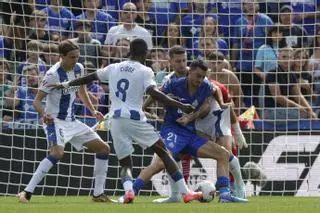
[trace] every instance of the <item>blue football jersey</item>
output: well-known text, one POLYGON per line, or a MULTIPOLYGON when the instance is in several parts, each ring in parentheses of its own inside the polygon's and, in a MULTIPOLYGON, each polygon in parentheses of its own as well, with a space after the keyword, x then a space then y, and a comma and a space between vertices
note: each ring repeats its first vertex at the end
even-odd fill
MULTIPOLYGON (((187 78, 183 77, 184 78, 171 79, 162 87, 162 91, 166 94, 171 94, 178 97, 180 102, 188 104, 192 104, 198 111, 199 108, 209 96, 213 93, 215 89, 211 83, 207 80, 204 80, 198 89, 195 93, 191 95, 189 94, 187 78)), ((180 125, 175 121, 183 115, 183 113, 180 109, 168 107, 167 106, 164 121, 164 125, 180 125)), ((195 126, 193 121, 184 127, 191 131, 195 131, 195 126)))

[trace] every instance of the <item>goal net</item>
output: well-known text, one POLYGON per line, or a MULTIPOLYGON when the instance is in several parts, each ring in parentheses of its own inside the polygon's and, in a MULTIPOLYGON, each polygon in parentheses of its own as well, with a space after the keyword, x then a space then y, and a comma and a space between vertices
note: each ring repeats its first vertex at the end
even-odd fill
MULTIPOLYGON (((0 195, 14 195, 23 190, 42 159, 48 155, 48 147, 42 125, 42 121, 32 104, 36 93, 38 84, 50 67, 59 61, 59 42, 65 39, 71 39, 80 45, 80 55, 79 62, 83 64, 87 73, 124 60, 128 55, 130 41, 137 36, 146 40, 149 50, 146 65, 153 69, 156 82, 161 86, 167 74, 184 66, 184 62, 169 53, 170 48, 181 44, 187 51, 187 65, 194 60, 203 58, 208 64, 211 77, 225 84, 233 97, 235 111, 238 116, 254 105, 254 113, 245 113, 243 124, 243 131, 249 147, 239 150, 240 161, 248 195, 275 195, 320 196, 320 124, 319 118, 320 95, 320 35, 318 7, 317 2, 312 0, 290 1, 282 4, 278 1, 218 0, 191 1, 187 0, 158 1, 152 0, 135 0, 131 6, 127 0, 110 1, 106 0, 89 0, 73 1, 51 0, 45 1, 36 0, 32 1, 1 1, 0 63, 0 195), (255 173, 258 167, 263 173, 262 177, 255 173)), ((93 188, 93 172, 94 154, 85 150, 77 151, 68 144, 63 158, 46 176, 36 189, 34 195, 91 195, 93 188)), ((198 183, 204 180, 216 181, 216 164, 214 160, 195 158, 191 162, 191 167, 188 185, 194 189, 198 183)), ((106 186, 106 192, 112 196, 124 193, 119 176, 120 169, 113 147, 110 155, 106 186)), ((159 172, 145 187, 140 193, 144 195, 169 194, 168 178, 165 172, 159 172)), ((88 91, 96 97, 98 110, 107 114, 109 106, 108 86, 99 82, 88 85, 88 91)), ((148 149, 144 150, 134 143, 135 150, 133 157, 134 166, 133 173, 134 177, 152 161, 153 153, 148 149)), ((96 121, 80 101, 76 100, 75 112, 79 120, 90 126, 96 125, 96 121)), ((158 130, 164 113, 162 104, 155 104, 149 108, 149 113, 159 120, 150 119, 158 130)), ((109 132, 102 127, 98 132, 112 147, 112 139, 109 132)))

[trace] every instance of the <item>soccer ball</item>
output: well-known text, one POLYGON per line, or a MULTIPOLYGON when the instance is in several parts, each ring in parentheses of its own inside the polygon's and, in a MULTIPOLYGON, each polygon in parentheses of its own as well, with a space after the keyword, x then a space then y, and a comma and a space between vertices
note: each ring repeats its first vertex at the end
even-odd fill
POLYGON ((196 191, 199 191, 203 193, 203 199, 198 201, 202 202, 211 202, 214 198, 216 192, 216 188, 214 184, 212 182, 205 180, 197 185, 196 191))

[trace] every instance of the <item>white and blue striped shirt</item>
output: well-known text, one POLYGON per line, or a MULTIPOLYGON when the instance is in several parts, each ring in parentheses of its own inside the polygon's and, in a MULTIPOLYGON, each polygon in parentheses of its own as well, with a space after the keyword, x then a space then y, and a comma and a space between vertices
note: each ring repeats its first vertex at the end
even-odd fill
POLYGON ((62 120, 75 120, 74 109, 75 108, 74 104, 76 96, 79 86, 66 88, 62 89, 53 89, 47 86, 49 85, 53 85, 72 80, 80 77, 84 75, 84 70, 83 66, 79 63, 77 63, 72 71, 66 72, 61 65, 61 62, 58 62, 50 68, 47 72, 40 86, 40 90, 48 94, 46 98, 46 112, 52 116, 62 120))

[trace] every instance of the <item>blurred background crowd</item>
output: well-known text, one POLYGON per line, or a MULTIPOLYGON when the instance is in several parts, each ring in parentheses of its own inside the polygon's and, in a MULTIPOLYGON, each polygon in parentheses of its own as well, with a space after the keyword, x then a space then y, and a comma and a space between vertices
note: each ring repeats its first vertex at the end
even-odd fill
MULTIPOLYGON (((13 1, 1 1, 0 62, 0 102, 1 120, 7 122, 17 120, 39 120, 38 115, 32 105, 40 81, 48 69, 59 60, 58 43, 65 39, 72 39, 80 45, 80 55, 79 62, 83 64, 87 73, 92 72, 109 64, 119 62, 126 59, 130 42, 135 37, 143 38, 148 43, 149 53, 146 65, 153 69, 157 83, 161 85, 166 74, 185 68, 192 60, 200 58, 208 62, 211 72, 220 73, 229 72, 237 78, 226 83, 235 101, 235 106, 240 113, 254 104, 261 119, 279 121, 283 120, 314 119, 319 118, 320 92, 320 24, 319 0, 284 1, 260 0, 199 0, 195 1, 183 0, 41 0, 13 1), (179 45, 186 50, 186 57, 179 57, 179 53, 169 55, 169 50, 179 45)), ((104 113, 108 112, 108 86, 95 82, 87 86, 88 90, 94 95, 100 111, 104 113)), ((75 111, 78 116, 91 116, 78 99, 75 111)))

